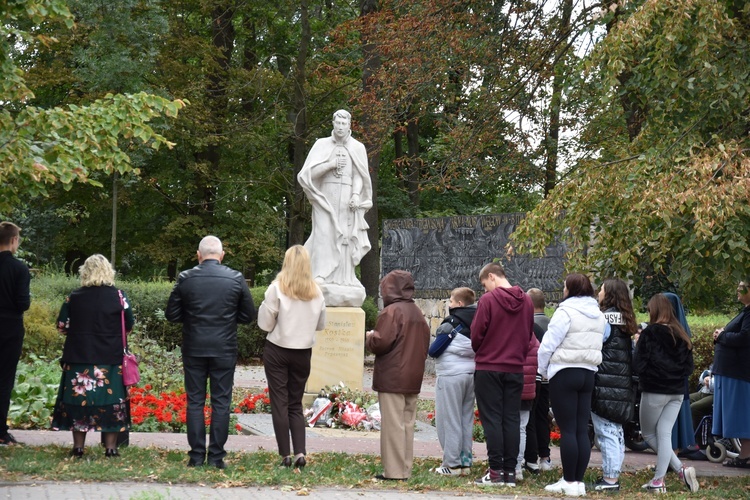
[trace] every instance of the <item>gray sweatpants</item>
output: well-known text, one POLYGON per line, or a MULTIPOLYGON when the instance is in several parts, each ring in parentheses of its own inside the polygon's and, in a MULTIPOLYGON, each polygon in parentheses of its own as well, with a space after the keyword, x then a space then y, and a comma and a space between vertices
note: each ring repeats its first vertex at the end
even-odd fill
POLYGON ((643 392, 641 396, 640 411, 640 422, 643 438, 657 454, 657 461, 654 479, 663 478, 670 466, 677 472, 683 465, 673 451, 671 437, 673 427, 679 413, 684 395, 680 394, 662 394, 643 392))
POLYGON ((468 467, 472 466, 472 439, 474 416, 474 386, 473 373, 447 376, 438 376, 436 384, 436 397, 435 408, 437 433, 440 444, 443 449, 443 459, 442 466, 451 468, 468 467))

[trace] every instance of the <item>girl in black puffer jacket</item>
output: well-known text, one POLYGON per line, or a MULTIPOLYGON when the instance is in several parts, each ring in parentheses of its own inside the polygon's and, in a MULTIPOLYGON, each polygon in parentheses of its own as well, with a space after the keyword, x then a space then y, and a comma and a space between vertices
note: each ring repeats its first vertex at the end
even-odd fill
POLYGON ((631 420, 634 415, 635 391, 632 381, 632 336, 638 330, 627 285, 621 279, 609 279, 604 282, 599 292, 599 302, 608 324, 602 349, 602 362, 598 367, 592 399, 592 421, 602 457, 603 476, 594 485, 596 491, 619 491, 619 477, 624 459, 625 446, 622 424, 631 420))

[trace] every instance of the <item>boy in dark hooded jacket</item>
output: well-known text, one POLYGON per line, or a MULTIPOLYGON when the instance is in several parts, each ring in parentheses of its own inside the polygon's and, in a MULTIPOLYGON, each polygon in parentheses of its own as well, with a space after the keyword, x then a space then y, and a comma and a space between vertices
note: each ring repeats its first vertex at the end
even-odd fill
POLYGON ((381 458, 384 470, 376 479, 397 480, 407 480, 411 475, 413 459, 413 438, 416 415, 416 405, 423 378, 430 337, 429 327, 422 313, 414 303, 413 298, 415 290, 413 278, 408 271, 396 270, 387 274, 381 281, 380 291, 384 306, 378 317, 375 329, 366 333, 366 347, 375 357, 372 389, 377 392, 381 414, 381 434, 380 438, 381 458))

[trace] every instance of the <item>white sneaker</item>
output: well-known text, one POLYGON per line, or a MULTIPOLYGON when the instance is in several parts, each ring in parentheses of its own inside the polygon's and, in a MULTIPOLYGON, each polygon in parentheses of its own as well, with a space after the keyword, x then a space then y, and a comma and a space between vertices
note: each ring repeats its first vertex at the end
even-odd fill
POLYGON ((652 478, 652 480, 642 486, 642 489, 644 489, 651 493, 656 494, 662 494, 667 493, 666 485, 662 479, 662 484, 655 485, 652 478))
POLYGON ((523 480, 523 470, 520 468, 516 468, 515 473, 515 480, 519 481, 523 480))
POLYGON ((697 492, 700 487, 699 483, 697 479, 695 469, 692 467, 683 467, 681 476, 684 482, 688 488, 691 492, 697 492))
POLYGON ((552 470, 553 466, 550 458, 548 458, 544 460, 540 459, 539 464, 539 468, 543 471, 548 471, 552 470))
POLYGON ((459 476, 464 474, 463 469, 459 468, 442 467, 434 468, 434 472, 440 475, 451 476, 459 476))
POLYGON ((567 496, 572 496, 576 497, 585 495, 585 485, 581 482, 574 482, 570 483, 561 478, 558 482, 545 486, 546 491, 554 493, 561 493, 567 496))

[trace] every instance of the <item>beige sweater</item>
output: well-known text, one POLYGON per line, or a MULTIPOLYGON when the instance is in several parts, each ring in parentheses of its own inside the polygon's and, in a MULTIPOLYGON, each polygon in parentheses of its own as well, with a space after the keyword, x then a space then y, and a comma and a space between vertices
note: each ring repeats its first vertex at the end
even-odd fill
POLYGON ((281 292, 275 280, 266 291, 264 299, 259 309, 257 323, 260 328, 268 333, 267 340, 280 347, 291 349, 307 349, 313 346, 315 339, 315 332, 325 329, 325 303, 322 293, 317 297, 308 301, 289 298, 281 292))

